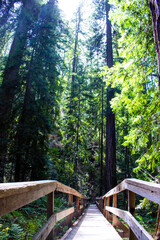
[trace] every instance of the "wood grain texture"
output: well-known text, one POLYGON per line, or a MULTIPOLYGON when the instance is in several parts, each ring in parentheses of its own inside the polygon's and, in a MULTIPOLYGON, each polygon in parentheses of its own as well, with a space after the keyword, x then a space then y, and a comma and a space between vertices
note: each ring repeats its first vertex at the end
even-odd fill
POLYGON ((83 200, 84 196, 72 188, 69 187, 63 184, 56 181, 34 181, 36 182, 31 182, 11 183, 1 183, 0 186, 0 217, 8 213, 26 205, 42 197, 51 193, 51 192, 58 191, 76 196, 81 198, 83 200))
POLYGON ((142 240, 153 240, 152 236, 141 226, 133 216, 132 214, 126 211, 122 210, 112 207, 110 207, 106 206, 105 209, 110 212, 116 215, 121 218, 127 223, 134 233, 137 238, 137 239, 142 240))
POLYGON ((129 190, 135 193, 152 201, 158 204, 160 204, 160 184, 155 183, 151 183, 149 182, 136 179, 126 179, 118 185, 103 196, 103 198, 106 197, 108 197, 123 191, 125 190, 129 190))
POLYGON ((56 223, 57 222, 69 215, 73 213, 74 211, 74 207, 71 207, 71 208, 64 210, 58 213, 54 214, 50 217, 46 223, 39 231, 32 239, 33 240, 45 240, 51 231, 54 227, 54 226, 56 223))

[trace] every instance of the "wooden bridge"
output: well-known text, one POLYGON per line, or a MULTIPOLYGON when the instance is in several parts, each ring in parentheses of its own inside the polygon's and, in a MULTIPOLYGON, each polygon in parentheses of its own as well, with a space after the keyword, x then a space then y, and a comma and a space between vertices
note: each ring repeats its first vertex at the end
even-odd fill
POLYGON ((89 205, 86 211, 78 222, 72 225, 73 216, 79 217, 87 205, 87 199, 82 194, 71 188, 57 181, 40 181, 16 183, 4 183, 0 184, 0 217, 32 202, 46 195, 47 195, 47 222, 32 239, 36 240, 41 239, 54 240, 54 227, 57 222, 66 217, 67 217, 66 224, 71 227, 62 238, 64 240, 112 240, 117 240, 125 237, 131 240, 140 239, 140 240, 153 239, 151 235, 135 220, 135 193, 150 200, 160 205, 160 184, 152 183, 135 179, 125 179, 124 181, 103 196, 97 199, 96 205, 89 205), (57 191, 68 194, 68 202, 69 208, 58 213, 54 213, 54 192, 57 191), (121 210, 117 208, 117 194, 125 190, 128 190, 128 211, 121 210), (73 199, 76 199, 76 208, 73 207, 73 199), (127 227, 119 219, 123 219, 128 225, 127 227), (110 202, 113 202, 113 207, 109 206, 110 202), (112 196, 113 201, 109 201, 112 196))

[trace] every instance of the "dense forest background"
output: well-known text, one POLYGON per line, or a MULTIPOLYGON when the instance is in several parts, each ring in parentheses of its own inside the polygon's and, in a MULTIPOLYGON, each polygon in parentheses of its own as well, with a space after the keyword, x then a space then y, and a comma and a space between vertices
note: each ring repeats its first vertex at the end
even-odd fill
POLYGON ((85 20, 83 4, 79 5, 74 18, 71 23, 64 19, 56 0, 41 1, 37 0, 1 0, 0 5, 0 124, 0 182, 25 181, 47 179, 54 179, 75 188, 88 195, 101 195, 125 178, 134 177, 149 181, 160 181, 160 105, 158 79, 159 74, 157 60, 158 53, 155 36, 153 9, 147 0, 109 0, 92 0, 92 14, 85 20))

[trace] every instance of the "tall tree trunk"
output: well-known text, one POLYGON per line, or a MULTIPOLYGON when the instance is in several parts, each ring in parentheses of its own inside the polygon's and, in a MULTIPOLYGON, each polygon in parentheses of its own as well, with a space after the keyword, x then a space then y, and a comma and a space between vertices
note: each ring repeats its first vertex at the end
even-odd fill
POLYGON ((24 176, 24 171, 22 176, 22 169, 25 164, 24 160, 24 157, 22 153, 23 146, 26 144, 28 147, 30 140, 31 139, 26 139, 26 137, 24 131, 24 130, 26 131, 25 127, 24 126, 30 115, 31 118, 31 115, 28 109, 31 103, 31 85, 30 81, 32 69, 34 52, 34 50, 33 48, 31 59, 28 73, 26 77, 26 89, 25 93, 24 100, 21 117, 20 116, 19 124, 18 126, 16 140, 17 138, 17 149, 15 165, 15 180, 16 182, 21 181, 24 176))
POLYGON ((152 16, 153 30, 155 45, 157 54, 158 70, 159 89, 159 98, 160 96, 160 0, 149 0, 150 8, 152 16))
POLYGON ((19 76, 18 76, 21 63, 22 63, 22 59, 27 39, 27 34, 30 28, 33 21, 33 15, 35 19, 37 19, 39 11, 38 5, 32 0, 24 0, 23 5, 17 28, 11 48, 5 69, 3 77, 3 81, 0 90, 0 182, 3 182, 4 178, 4 171, 7 154, 8 133, 11 123, 11 118, 12 108, 14 100, 15 95, 17 91, 20 86, 19 81, 19 76))
MULTIPOLYGON (((81 17, 80 6, 78 9, 76 23, 76 32, 75 37, 74 52, 72 67, 72 77, 71 92, 71 103, 72 101, 72 100, 75 96, 75 76, 76 70, 77 60, 77 56, 78 40, 80 28, 81 17)), ((72 103, 71 106, 72 108, 72 103)))
POLYGON ((101 90, 102 88, 102 93, 101 102, 102 106, 100 107, 102 107, 101 120, 101 147, 100 145, 101 153, 100 168, 100 196, 102 196, 103 192, 103 134, 104 136, 103 131, 103 127, 104 121, 103 123, 104 113, 104 108, 103 99, 104 101, 103 97, 104 99, 103 95, 104 91, 103 80, 102 81, 102 86, 101 90))
MULTIPOLYGON (((107 102, 106 121, 106 191, 108 191, 112 188, 117 184, 116 175, 116 148, 115 129, 115 116, 113 112, 112 111, 110 103, 111 100, 114 96, 114 89, 111 88, 111 86, 108 86, 107 91, 107 102)), ((111 23, 108 16, 109 14, 110 6, 106 0, 106 61, 107 65, 109 68, 113 66, 113 55, 112 44, 112 40, 111 23)))
MULTIPOLYGON (((74 53, 72 65, 72 77, 71 88, 70 105, 70 109, 69 114, 71 115, 77 110, 79 116, 80 114, 80 100, 79 98, 78 103, 76 107, 76 105, 73 99, 76 97, 77 89, 75 86, 75 78, 77 63, 77 55, 78 41, 80 28, 81 18, 81 10, 79 6, 77 13, 76 24, 75 40, 74 47, 74 53), (75 108, 77 107, 78 105, 78 109, 75 108)), ((75 130, 77 135, 76 138, 76 157, 74 166, 74 170, 76 173, 78 165, 78 161, 79 141, 79 130, 80 120, 78 115, 77 126, 76 124, 76 130, 75 130)), ((75 127, 71 126, 72 130, 74 130, 74 128, 75 127)), ((78 89, 78 92, 80 92, 80 89, 78 89)))

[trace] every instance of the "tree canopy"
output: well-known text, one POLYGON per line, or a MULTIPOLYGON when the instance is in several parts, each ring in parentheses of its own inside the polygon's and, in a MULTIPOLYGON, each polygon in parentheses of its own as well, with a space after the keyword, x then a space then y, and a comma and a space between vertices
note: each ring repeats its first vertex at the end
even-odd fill
POLYGON ((160 109, 159 86, 159 40, 160 30, 156 26, 158 19, 154 9, 159 9, 159 5, 154 6, 155 1, 129 0, 110 0, 92 1, 92 14, 85 19, 84 14, 85 8, 83 4, 79 6, 72 21, 68 21, 62 16, 57 0, 40 1, 36 0, 14 0, 10 1, 0 1, 0 70, 0 182, 37 180, 44 179, 54 179, 76 188, 91 196, 101 195, 125 178, 130 177, 153 181, 160 178, 160 109))

